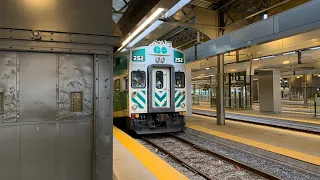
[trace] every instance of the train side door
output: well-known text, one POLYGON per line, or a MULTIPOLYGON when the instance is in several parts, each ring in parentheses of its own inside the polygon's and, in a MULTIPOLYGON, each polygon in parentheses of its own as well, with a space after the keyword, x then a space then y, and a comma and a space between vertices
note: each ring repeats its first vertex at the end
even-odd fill
POLYGON ((154 67, 152 71, 153 76, 152 83, 152 88, 154 93, 152 96, 152 104, 153 108, 169 108, 171 107, 170 100, 171 85, 170 68, 154 67))

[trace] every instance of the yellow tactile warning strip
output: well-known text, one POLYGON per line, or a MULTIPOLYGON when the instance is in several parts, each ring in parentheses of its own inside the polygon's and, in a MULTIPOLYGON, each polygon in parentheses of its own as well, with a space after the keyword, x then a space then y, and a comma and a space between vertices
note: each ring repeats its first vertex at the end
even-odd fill
POLYGON ((187 124, 186 127, 199 131, 212 135, 226 139, 233 141, 251 146, 265 150, 275 153, 285 156, 302 161, 317 165, 319 166, 320 164, 320 157, 310 155, 295 151, 267 144, 236 136, 216 131, 202 127, 194 125, 187 124))
POLYGON ((116 139, 121 142, 122 145, 126 147, 126 149, 130 151, 158 180, 185 180, 189 179, 175 169, 160 158, 154 154, 142 145, 128 135, 119 129, 117 127, 113 126, 113 134, 116 139))
MULTIPOLYGON (((320 121, 310 120, 299 119, 295 119, 287 117, 285 118, 279 117, 267 116, 263 115, 251 114, 236 112, 225 111, 228 112, 229 112, 233 114, 245 115, 250 116, 260 117, 267 118, 274 118, 282 120, 286 120, 289 121, 287 120, 298 122, 302 122, 314 124, 320 124, 320 121)), ((202 110, 207 111, 211 111, 216 112, 213 110, 208 108, 192 107, 194 109, 202 110)))

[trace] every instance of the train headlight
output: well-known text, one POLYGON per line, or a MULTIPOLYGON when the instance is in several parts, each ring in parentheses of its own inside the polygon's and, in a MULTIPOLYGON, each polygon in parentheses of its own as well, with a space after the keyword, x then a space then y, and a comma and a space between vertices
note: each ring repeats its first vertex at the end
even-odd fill
POLYGON ((139 114, 135 114, 135 118, 139 118, 139 114))
POLYGON ((186 107, 185 106, 185 103, 181 103, 180 106, 182 108, 186 107))
POLYGON ((165 62, 165 58, 163 57, 161 57, 161 63, 164 63, 165 62))
POLYGON ((159 63, 161 61, 160 57, 156 57, 155 61, 157 62, 155 63, 159 63))
POLYGON ((137 104, 133 104, 135 105, 132 105, 132 109, 135 110, 138 108, 137 104))

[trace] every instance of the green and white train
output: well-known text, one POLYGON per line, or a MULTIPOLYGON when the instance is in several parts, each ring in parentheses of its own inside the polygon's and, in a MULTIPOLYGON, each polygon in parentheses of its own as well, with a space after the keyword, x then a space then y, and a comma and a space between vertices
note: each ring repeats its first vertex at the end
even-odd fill
POLYGON ((187 92, 186 80, 185 61, 183 52, 173 48, 170 42, 156 41, 148 46, 135 48, 130 51, 130 56, 115 57, 114 66, 114 123, 132 130, 139 134, 164 133, 181 131, 185 125, 185 117, 187 109, 187 100, 186 96, 187 92))

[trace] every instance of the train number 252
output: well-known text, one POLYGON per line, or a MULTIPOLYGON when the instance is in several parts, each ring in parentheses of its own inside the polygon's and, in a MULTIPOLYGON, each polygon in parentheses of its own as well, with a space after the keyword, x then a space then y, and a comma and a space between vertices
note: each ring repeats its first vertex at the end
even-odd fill
POLYGON ((175 58, 175 62, 178 63, 183 63, 184 61, 184 59, 182 58, 175 58))
POLYGON ((133 56, 133 60, 136 61, 144 61, 144 56, 133 56))

